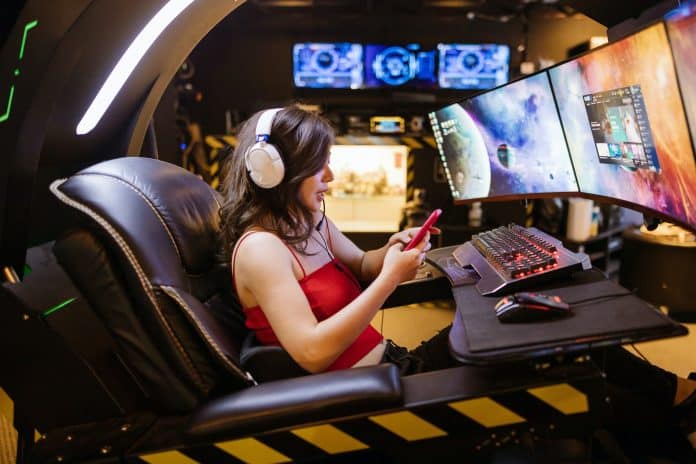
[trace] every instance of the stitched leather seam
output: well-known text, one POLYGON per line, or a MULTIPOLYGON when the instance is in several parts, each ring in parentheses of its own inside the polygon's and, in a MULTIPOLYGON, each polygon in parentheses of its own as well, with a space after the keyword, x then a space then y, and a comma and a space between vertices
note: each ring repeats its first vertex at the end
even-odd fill
POLYGON ((179 259, 183 264, 183 261, 178 247, 171 231, 159 212, 148 198, 139 190, 131 184, 117 177, 111 175, 99 173, 88 173, 77 174, 73 177, 82 176, 98 176, 109 177, 123 184, 133 191, 142 198, 155 215, 163 227, 170 239, 173 245, 179 259))
POLYGON ((109 223, 98 214, 88 207, 69 197, 59 190, 59 186, 68 179, 60 179, 51 183, 49 187, 51 191, 59 200, 89 216, 99 224, 117 243, 126 256, 132 267, 134 268, 142 286, 151 303, 155 308, 160 320, 185 362, 185 365, 197 386, 203 391, 207 390, 200 374, 196 369, 177 336, 175 335, 170 326, 164 317, 159 306, 156 301, 152 286, 136 259, 131 250, 117 231, 113 229, 109 223))
POLYGON ((173 299, 184 309, 191 320, 193 322, 200 328, 200 332, 221 360, 233 371, 237 374, 243 377, 248 378, 247 374, 240 370, 238 366, 229 360, 222 350, 210 335, 198 318, 195 313, 185 301, 174 287, 164 285, 160 285, 160 288, 173 299))

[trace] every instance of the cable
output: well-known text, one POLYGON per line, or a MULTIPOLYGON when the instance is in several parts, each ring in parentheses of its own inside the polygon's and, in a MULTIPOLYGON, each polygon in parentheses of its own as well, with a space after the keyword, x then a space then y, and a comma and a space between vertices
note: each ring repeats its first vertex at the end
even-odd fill
POLYGON ((638 349, 634 343, 630 343, 632 344, 630 345, 635 352, 645 361, 650 364, 653 365, 653 363, 638 349))
POLYGON ((569 305, 577 306, 582 305, 600 300, 614 298, 618 298, 620 297, 633 295, 635 294, 634 290, 629 292, 615 293, 596 296, 594 297, 568 302, 569 305))
POLYGON ((319 232, 320 231, 324 221, 326 217, 325 210, 326 212, 325 202, 322 198, 322 216, 320 220, 317 224, 315 228, 315 230, 319 232))

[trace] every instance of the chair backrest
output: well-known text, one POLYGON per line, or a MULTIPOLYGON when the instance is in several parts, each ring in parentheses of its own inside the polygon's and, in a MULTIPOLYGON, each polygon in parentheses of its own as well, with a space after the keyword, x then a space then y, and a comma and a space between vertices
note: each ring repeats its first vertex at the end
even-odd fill
POLYGON ((249 376, 239 366, 239 349, 246 333, 240 309, 231 294, 229 271, 217 260, 220 195, 192 173, 171 164, 148 158, 128 157, 110 160, 85 169, 67 179, 54 182, 50 189, 62 202, 82 215, 81 226, 55 242, 54 252, 61 265, 71 277, 111 332, 129 369, 156 409, 172 412, 188 412, 217 389, 242 388, 250 382, 249 376))

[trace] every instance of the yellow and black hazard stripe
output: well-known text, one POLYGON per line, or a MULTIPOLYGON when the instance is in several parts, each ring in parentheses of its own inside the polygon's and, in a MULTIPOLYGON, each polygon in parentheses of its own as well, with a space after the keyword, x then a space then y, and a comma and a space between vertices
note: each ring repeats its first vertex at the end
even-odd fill
MULTIPOLYGON (((15 462, 16 451, 17 447, 18 433, 14 427, 14 403, 12 399, 1 386, 0 389, 0 462, 5 463, 15 462)), ((36 428, 34 431, 34 441, 38 441, 42 435, 36 428)))
POLYGON ((221 164, 220 153, 222 148, 226 146, 236 146, 237 141, 235 136, 229 135, 207 135, 204 139, 206 147, 207 159, 207 171, 209 178, 209 183, 214 189, 218 189, 221 179, 220 180, 221 164))
POLYGON ((15 462, 17 438, 17 433, 13 426, 14 410, 14 405, 11 399, 1 387, 0 390, 0 462, 7 463, 15 462))
MULTIPOLYGON (((469 451, 474 454, 485 449, 518 442, 524 434, 532 438, 542 435, 552 435, 556 429, 566 428, 569 421, 576 421, 587 416, 589 406, 588 395, 571 384, 561 383, 555 385, 533 388, 497 395, 423 406, 417 408, 365 417, 348 419, 215 443, 210 445, 139 455, 138 461, 152 464, 177 463, 276 463, 305 460, 319 460, 348 453, 376 452, 398 458, 399 454, 404 453, 413 459, 415 453, 424 453, 423 459, 428 459, 434 447, 445 446, 449 439, 461 443, 463 439, 469 439, 469 451)), ((586 423, 581 421, 578 426, 586 428, 586 423)))

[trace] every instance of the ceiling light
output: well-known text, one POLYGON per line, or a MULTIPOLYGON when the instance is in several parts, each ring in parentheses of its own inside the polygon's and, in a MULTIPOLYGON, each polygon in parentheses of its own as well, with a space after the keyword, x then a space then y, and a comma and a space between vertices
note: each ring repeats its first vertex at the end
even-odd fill
POLYGON ((195 0, 169 0, 152 18, 136 37, 116 64, 78 124, 76 130, 76 135, 83 135, 89 133, 98 123, 114 99, 144 55, 167 26, 187 7, 195 0))

